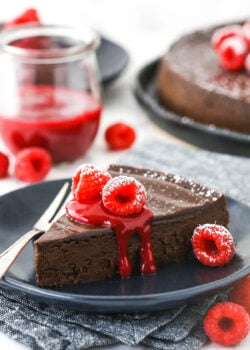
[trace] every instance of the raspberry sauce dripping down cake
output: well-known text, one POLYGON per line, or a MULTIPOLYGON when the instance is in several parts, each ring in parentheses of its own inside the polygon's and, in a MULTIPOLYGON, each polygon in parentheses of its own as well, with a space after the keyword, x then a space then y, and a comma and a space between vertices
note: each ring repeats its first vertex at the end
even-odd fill
POLYGON ((141 273, 156 273, 156 266, 152 249, 151 239, 153 214, 149 209, 144 206, 146 199, 146 195, 144 187, 138 181, 131 177, 119 176, 109 180, 100 190, 102 190, 102 199, 92 199, 97 196, 96 189, 105 176, 91 166, 87 165, 88 169, 81 169, 84 171, 77 171, 75 180, 72 187, 74 199, 67 204, 66 211, 68 216, 75 221, 85 224, 99 226, 105 225, 113 229, 116 236, 118 255, 118 266, 120 277, 127 277, 131 275, 132 267, 129 257, 128 251, 128 247, 130 239, 133 234, 137 234, 140 238, 141 273), (85 200, 81 201, 77 200, 85 190, 84 186, 91 180, 94 184, 96 182, 96 187, 93 186, 92 193, 88 192, 85 196, 85 200))

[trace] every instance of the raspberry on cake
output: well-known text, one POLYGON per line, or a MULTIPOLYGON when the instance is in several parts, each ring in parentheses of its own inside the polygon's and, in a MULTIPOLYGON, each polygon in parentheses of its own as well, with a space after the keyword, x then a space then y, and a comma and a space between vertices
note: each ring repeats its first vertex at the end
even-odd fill
POLYGON ((91 164, 84 164, 78 168, 72 180, 72 192, 75 198, 79 201, 89 200, 97 198, 101 196, 101 192, 104 186, 111 178, 108 172, 99 169, 91 164))
POLYGON ((215 50, 219 49, 220 46, 223 41, 228 38, 232 37, 239 36, 243 37, 243 28, 239 25, 229 25, 224 27, 223 27, 216 30, 214 32, 211 39, 212 46, 213 46, 215 50))
POLYGON ((241 37, 235 36, 226 39, 222 42, 217 51, 219 60, 222 67, 229 70, 236 71, 241 69, 244 68, 245 60, 247 56, 249 50, 246 41, 241 37))
POLYGON ((0 178, 2 178, 6 177, 8 173, 9 163, 9 159, 7 155, 2 152, 0 152, 0 178))
MULTIPOLYGON (((147 169, 142 169, 125 166, 113 165, 107 170, 114 180, 120 177, 133 178, 133 191, 129 193, 129 203, 133 203, 139 188, 140 198, 136 200, 136 205, 140 204, 140 211, 124 215, 119 215, 103 205, 102 197, 79 202, 76 198, 69 202, 67 208, 67 215, 63 215, 51 228, 35 241, 35 265, 37 282, 41 287, 60 286, 114 277, 119 274, 123 277, 127 277, 132 273, 140 271, 144 273, 154 273, 160 266, 165 264, 184 261, 193 257, 191 238, 194 230, 197 226, 208 223, 227 226, 229 218, 224 195, 191 180, 175 175, 147 169), (147 195, 147 201, 145 205, 145 191, 147 195)), ((113 195, 112 210, 115 204, 119 207, 121 201, 119 185, 114 189, 118 189, 118 200, 113 195)), ((103 192, 108 183, 104 187, 103 192)))
POLYGON ((104 187, 102 193, 102 201, 105 208, 116 214, 121 215, 127 215, 137 213, 141 211, 146 202, 146 192, 144 186, 138 181, 135 178, 126 176, 118 176, 108 181, 108 183, 104 187))
POLYGON ((242 28, 243 34, 243 35, 249 46, 250 46, 250 22, 248 21, 246 22, 245 22, 242 28))

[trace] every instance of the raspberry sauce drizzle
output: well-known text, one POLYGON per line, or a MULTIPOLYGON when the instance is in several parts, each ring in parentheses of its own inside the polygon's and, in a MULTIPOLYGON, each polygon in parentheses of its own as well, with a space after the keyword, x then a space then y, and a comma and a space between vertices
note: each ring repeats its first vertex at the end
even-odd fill
POLYGON ((74 220, 85 224, 96 225, 106 225, 114 229, 117 238, 118 256, 118 266, 121 277, 127 277, 131 275, 132 267, 128 255, 128 244, 131 236, 136 233, 140 236, 141 243, 140 247, 141 263, 140 271, 145 274, 155 273, 157 269, 155 263, 151 242, 152 222, 153 214, 149 209, 144 207, 140 213, 126 216, 120 216, 113 214, 104 208, 100 200, 87 201, 83 203, 73 200, 67 204, 66 211, 69 217, 74 220))

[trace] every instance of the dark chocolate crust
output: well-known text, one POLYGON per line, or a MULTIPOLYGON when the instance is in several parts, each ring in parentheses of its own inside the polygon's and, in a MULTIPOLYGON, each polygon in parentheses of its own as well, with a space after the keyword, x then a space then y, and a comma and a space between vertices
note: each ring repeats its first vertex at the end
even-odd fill
POLYGON ((163 105, 180 115, 189 117, 199 122, 207 124, 212 124, 224 128, 248 134, 250 133, 250 75, 245 71, 233 72, 227 71, 219 66, 219 61, 211 45, 211 36, 216 28, 212 28, 205 30, 197 31, 182 37, 173 44, 161 61, 157 76, 157 83, 160 99, 163 105))
MULTIPOLYGON (((205 186, 179 176, 155 171, 122 166, 111 166, 109 170, 113 177, 121 174, 133 176, 143 183, 147 191, 148 197, 147 205, 152 211, 154 215, 153 224, 152 243, 154 255, 158 266, 173 262, 179 262, 190 258, 192 254, 190 239, 194 229, 198 224, 215 223, 227 226, 229 219, 225 196, 205 186)), ((58 286, 107 278, 117 275, 117 255, 116 236, 110 227, 85 225, 73 221, 64 215, 44 234, 35 242, 35 265, 38 284, 43 287, 58 286)), ((132 235, 129 245, 129 255, 135 271, 139 271, 139 248, 140 242, 137 235, 132 235)))

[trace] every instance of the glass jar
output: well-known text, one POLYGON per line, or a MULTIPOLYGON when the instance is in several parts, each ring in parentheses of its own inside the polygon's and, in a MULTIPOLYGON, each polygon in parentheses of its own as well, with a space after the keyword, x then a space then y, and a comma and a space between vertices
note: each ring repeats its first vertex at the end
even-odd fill
POLYGON ((101 103, 99 79, 96 57, 96 50, 99 43, 99 39, 95 32, 89 29, 82 30, 68 27, 47 25, 43 26, 35 25, 28 25, 9 30, 2 31, 0 35, 0 134, 7 147, 14 153, 25 147, 36 146, 47 149, 55 162, 71 161, 85 154, 93 141, 98 129, 102 107, 101 103))

